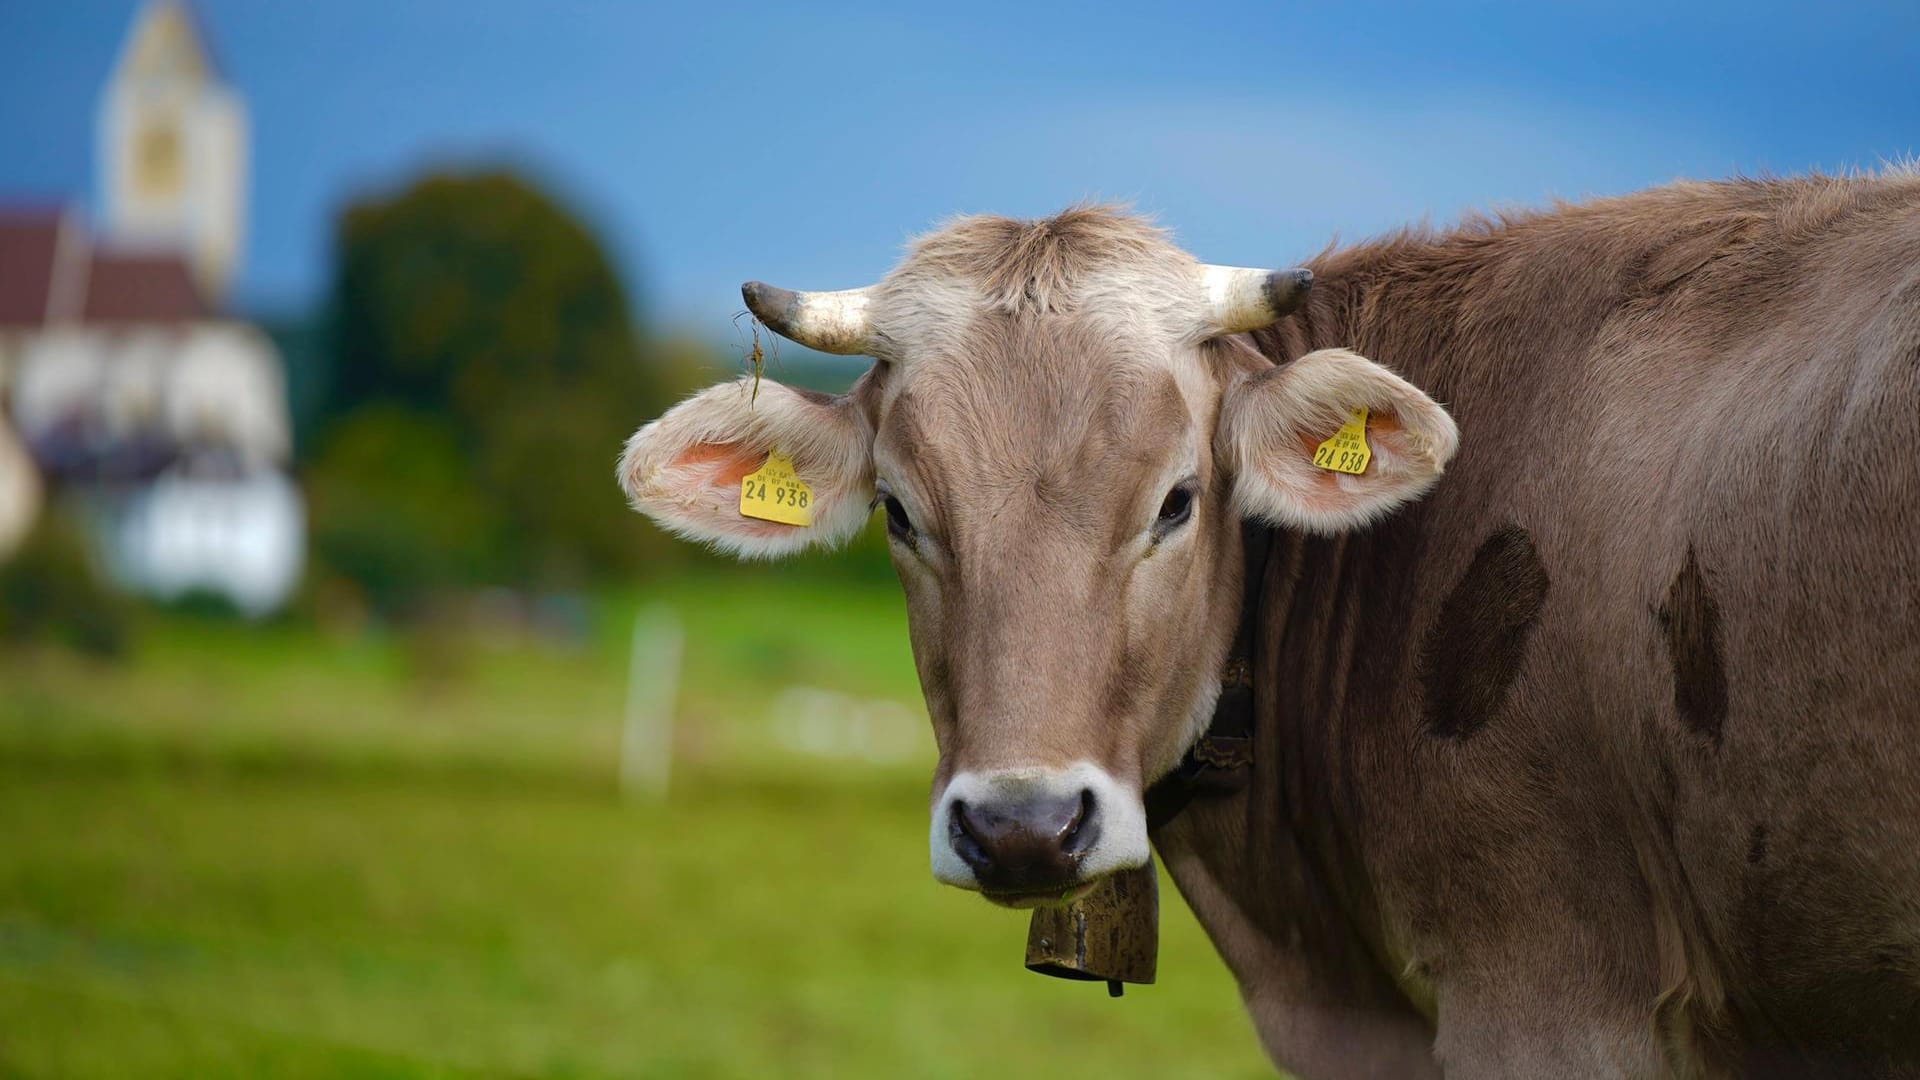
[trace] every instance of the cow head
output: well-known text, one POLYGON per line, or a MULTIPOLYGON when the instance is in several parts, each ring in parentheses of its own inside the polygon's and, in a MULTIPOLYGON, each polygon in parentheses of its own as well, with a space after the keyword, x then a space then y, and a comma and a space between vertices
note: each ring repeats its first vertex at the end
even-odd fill
POLYGON ((930 851, 935 877, 1015 906, 1069 898, 1108 872, 1144 863, 1149 856, 1142 790, 1175 764, 1207 726, 1238 613, 1242 517, 1320 533, 1354 528, 1423 492, 1456 448, 1453 421, 1419 389, 1351 351, 1325 350, 1273 367, 1240 335, 1280 319, 1307 295, 1310 273, 1201 266, 1140 219, 1083 208, 1044 221, 966 217, 918 241, 895 271, 869 289, 801 294, 749 282, 746 303, 775 332, 820 350, 876 359, 848 394, 833 398, 747 377, 700 393, 640 430, 627 444, 618 475, 634 506, 668 529, 747 557, 769 557, 850 538, 879 507, 907 602, 913 648, 940 755, 933 788, 930 851), (774 452, 784 456, 811 490, 807 525, 742 516, 739 488, 774 452), (1314 452, 1365 407, 1371 459, 1358 475, 1317 468, 1314 452))

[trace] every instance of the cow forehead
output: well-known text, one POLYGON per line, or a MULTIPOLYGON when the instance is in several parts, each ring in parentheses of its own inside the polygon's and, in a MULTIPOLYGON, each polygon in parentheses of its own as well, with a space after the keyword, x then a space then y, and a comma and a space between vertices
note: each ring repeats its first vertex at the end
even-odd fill
POLYGON ((1115 465, 1132 458, 1155 457, 1157 447, 1179 445, 1195 424, 1197 398, 1178 373, 1200 369, 1196 357, 1183 364, 1150 360, 1076 324, 1005 323, 980 329, 960 352, 929 354, 890 374, 886 403, 879 425, 880 442, 920 455, 961 456, 987 467, 1000 462, 1026 469, 1061 461, 1115 465))
POLYGON ((982 215, 958 220, 914 243, 904 261, 875 288, 870 309, 884 372, 877 460, 883 467, 919 460, 924 474, 971 475, 987 489, 1060 483, 1063 475, 1096 468, 1124 475, 1156 473, 1191 447, 1210 413, 1212 381, 1197 352, 1206 331, 1205 301, 1195 260, 1140 217, 1092 206, 1034 222, 982 215))
POLYGON ((979 347, 978 338, 1009 324, 1032 324, 1067 319, 1139 360, 1152 363, 1192 341, 1204 327, 1204 296, 1195 260, 1144 219, 1100 207, 1086 207, 1032 222, 985 215, 959 219, 913 243, 906 258, 876 288, 871 312, 882 359, 906 367, 933 357, 953 357, 979 347))
POLYGON ((1089 528, 1128 510, 1136 487, 1169 481, 1168 471, 1209 473, 1205 447, 1217 402, 1207 393, 1212 384, 1192 344, 1116 339, 1107 328, 1078 317, 988 315, 956 346, 927 351, 903 364, 886 365, 873 459, 882 479, 905 482, 952 510, 977 504, 1063 510, 1073 522, 1089 528), (1064 495, 1095 482, 1107 495, 1094 501, 1064 495))
POLYGON ((1144 362, 1131 350, 1113 347, 1102 332, 1073 319, 985 320, 963 352, 927 354, 897 370, 876 435, 875 462, 882 479, 911 488, 951 527, 983 537, 1006 529, 1033 529, 1048 523, 1066 527, 1072 535, 1103 535, 1113 520, 1131 513, 1144 488, 1166 483, 1197 467, 1205 474, 1203 401, 1183 387, 1170 365, 1144 362))

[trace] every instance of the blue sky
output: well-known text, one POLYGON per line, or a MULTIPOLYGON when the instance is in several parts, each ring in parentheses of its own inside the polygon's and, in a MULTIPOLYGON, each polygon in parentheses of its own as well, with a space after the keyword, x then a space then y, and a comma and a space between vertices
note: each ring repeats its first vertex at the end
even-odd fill
MULTIPOLYGON (((431 165, 512 163, 530 169, 598 226, 650 316, 719 339, 748 276, 808 289, 860 285, 891 265, 904 238, 960 210, 1039 214, 1088 196, 1129 200, 1169 225, 1208 261, 1276 265, 1413 220, 1449 221, 1462 210, 1625 191, 1675 178, 1870 165, 1920 151, 1920 4, 1477 3, 1438 8, 1366 3, 1172 4, 624 4, 334 0, 325 4, 200 0, 224 72, 250 103, 255 154, 249 236, 237 298, 252 311, 297 308, 324 295, 333 213, 353 196, 391 188, 431 165)), ((94 105, 135 9, 133 0, 0 3, 0 197, 35 200, 91 192, 94 105)))

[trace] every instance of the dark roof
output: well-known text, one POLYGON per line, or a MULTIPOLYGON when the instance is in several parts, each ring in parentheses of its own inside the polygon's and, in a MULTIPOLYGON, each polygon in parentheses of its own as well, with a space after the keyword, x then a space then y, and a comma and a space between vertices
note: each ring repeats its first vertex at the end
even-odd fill
POLYGON ((46 321, 48 299, 51 291, 62 216, 58 209, 0 209, 0 327, 37 326, 46 321))
POLYGON ((79 319, 82 323, 175 323, 205 319, 213 313, 181 255, 96 249, 76 218, 69 219, 60 209, 0 208, 0 327, 38 327, 46 325, 50 316, 79 319), (48 312, 56 278, 63 281, 62 312, 48 312), (63 225, 70 231, 65 252, 60 244, 63 225))
POLYGON ((105 253, 96 251, 90 260, 82 319, 85 323, 166 322, 191 321, 207 317, 210 312, 186 266, 178 256, 105 253))

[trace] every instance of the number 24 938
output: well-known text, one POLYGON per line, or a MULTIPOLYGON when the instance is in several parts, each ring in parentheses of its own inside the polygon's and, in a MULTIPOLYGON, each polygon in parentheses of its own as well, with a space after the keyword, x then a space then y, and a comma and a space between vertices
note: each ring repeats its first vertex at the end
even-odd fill
MULTIPOLYGON (((802 489, 776 485, 771 488, 771 502, 776 505, 791 506, 806 508, 809 503, 808 492, 802 489)), ((746 494, 748 498, 763 501, 769 501, 769 486, 765 481, 747 484, 746 494)))

